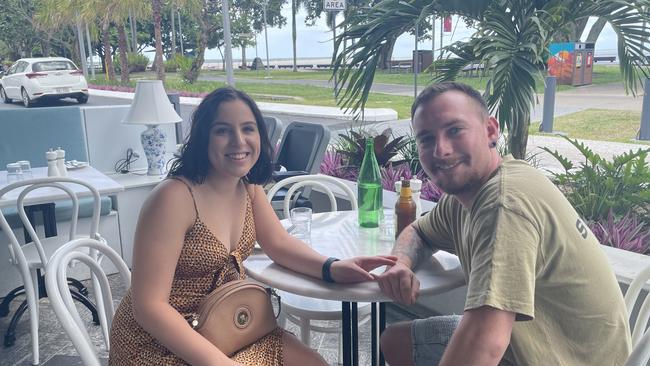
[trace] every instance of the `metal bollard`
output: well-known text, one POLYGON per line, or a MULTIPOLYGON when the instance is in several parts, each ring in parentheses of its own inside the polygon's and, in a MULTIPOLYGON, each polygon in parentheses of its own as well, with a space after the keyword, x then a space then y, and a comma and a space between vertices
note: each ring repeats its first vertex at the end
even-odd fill
POLYGON ((553 76, 547 76, 545 79, 545 87, 544 94, 543 111, 542 122, 540 126, 540 132, 551 133, 553 132, 553 127, 554 109, 555 99, 556 83, 557 79, 553 76))
POLYGON ((641 121, 638 139, 641 140, 650 140, 650 79, 646 79, 645 82, 644 95, 642 107, 641 121))

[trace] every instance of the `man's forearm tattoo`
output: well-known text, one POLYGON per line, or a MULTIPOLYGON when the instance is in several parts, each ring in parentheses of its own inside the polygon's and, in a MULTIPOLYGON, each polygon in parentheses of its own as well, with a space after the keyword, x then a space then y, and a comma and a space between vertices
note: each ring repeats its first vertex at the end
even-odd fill
POLYGON ((407 226, 400 235, 391 253, 396 256, 403 256, 408 258, 411 262, 411 267, 416 267, 423 259, 431 256, 433 252, 420 237, 412 226, 407 226))

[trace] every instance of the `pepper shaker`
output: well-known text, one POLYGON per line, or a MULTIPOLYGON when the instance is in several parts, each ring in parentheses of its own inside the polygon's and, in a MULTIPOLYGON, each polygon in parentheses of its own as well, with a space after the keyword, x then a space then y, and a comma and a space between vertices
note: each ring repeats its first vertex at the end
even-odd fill
POLYGON ((56 151, 56 156, 57 168, 60 176, 64 177, 67 176, 67 169, 65 165, 65 150, 63 150, 60 146, 56 151))
POLYGON ((47 166, 48 164, 47 176, 50 177, 54 177, 59 176, 59 172, 57 166, 57 153, 51 149, 48 149, 50 150, 46 152, 47 166))

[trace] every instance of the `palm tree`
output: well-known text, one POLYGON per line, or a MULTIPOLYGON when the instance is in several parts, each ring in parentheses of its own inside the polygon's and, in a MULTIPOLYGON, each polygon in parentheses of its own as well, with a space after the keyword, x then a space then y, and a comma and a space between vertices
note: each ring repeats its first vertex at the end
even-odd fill
POLYGON ((163 59, 162 41, 161 22, 162 0, 152 0, 152 10, 154 26, 155 48, 154 68, 156 69, 158 79, 164 81, 165 79, 165 75, 163 59))
POLYGON ((643 41, 650 36, 650 30, 644 24, 650 16, 641 10, 649 5, 650 0, 585 1, 577 0, 474 0, 470 1, 446 0, 417 0, 405 1, 385 0, 375 6, 347 18, 341 28, 348 29, 336 38, 336 54, 333 59, 334 71, 341 81, 336 91, 338 103, 360 114, 366 103, 382 51, 389 46, 387 41, 411 30, 415 24, 436 13, 458 14, 474 22, 477 31, 468 41, 455 43, 446 47, 446 52, 454 56, 442 61, 444 66, 434 81, 454 80, 465 66, 474 63, 484 64, 488 81, 485 95, 488 105, 500 120, 502 129, 506 131, 509 150, 516 158, 523 158, 525 154, 532 107, 535 101, 535 75, 541 75, 550 42, 563 25, 592 16, 606 19, 618 36, 618 53, 625 90, 635 95, 637 88, 650 73, 650 67, 645 64, 644 53, 650 49, 643 41), (359 40, 343 50, 341 46, 345 40, 359 40))

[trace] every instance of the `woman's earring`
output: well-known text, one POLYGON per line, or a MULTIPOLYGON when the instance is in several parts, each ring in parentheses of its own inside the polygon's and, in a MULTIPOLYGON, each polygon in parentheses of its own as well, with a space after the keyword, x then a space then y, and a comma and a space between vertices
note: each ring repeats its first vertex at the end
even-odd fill
POLYGON ((492 148, 495 148, 497 145, 497 141, 492 141, 489 146, 492 148))

